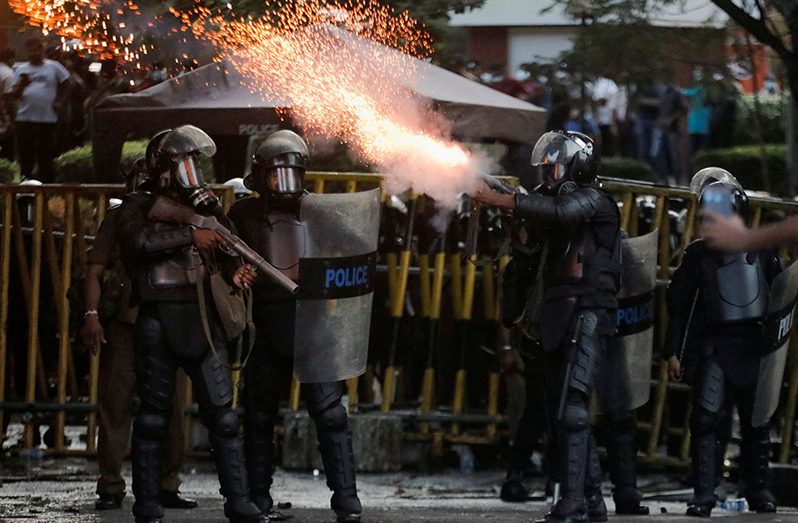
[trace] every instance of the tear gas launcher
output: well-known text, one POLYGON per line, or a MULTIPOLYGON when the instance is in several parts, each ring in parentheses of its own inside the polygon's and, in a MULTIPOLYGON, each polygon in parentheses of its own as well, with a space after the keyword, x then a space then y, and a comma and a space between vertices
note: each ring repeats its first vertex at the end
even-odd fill
POLYGON ((179 223, 195 227, 214 230, 227 242, 231 249, 245 260, 267 275, 294 295, 297 291, 298 285, 247 245, 244 241, 219 222, 216 217, 197 214, 192 208, 160 195, 155 201, 148 215, 150 219, 166 222, 179 223))

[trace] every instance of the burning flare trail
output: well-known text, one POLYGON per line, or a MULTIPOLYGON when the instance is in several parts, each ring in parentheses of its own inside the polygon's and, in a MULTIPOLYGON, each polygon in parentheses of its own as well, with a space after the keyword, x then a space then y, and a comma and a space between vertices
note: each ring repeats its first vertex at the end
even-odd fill
POLYGON ((198 7, 192 26, 197 37, 209 39, 218 49, 218 58, 227 58, 248 81, 249 89, 273 100, 276 92, 286 96, 285 107, 290 107, 290 117, 308 133, 341 138, 363 160, 387 174, 386 187, 391 193, 410 188, 429 195, 445 205, 454 205, 457 194, 472 191, 477 183, 475 173, 485 168, 487 161, 476 157, 448 137, 448 125, 412 88, 421 73, 417 65, 431 53, 429 37, 407 13, 398 14, 373 0, 354 1, 297 0, 260 21, 247 18, 229 19, 198 7))

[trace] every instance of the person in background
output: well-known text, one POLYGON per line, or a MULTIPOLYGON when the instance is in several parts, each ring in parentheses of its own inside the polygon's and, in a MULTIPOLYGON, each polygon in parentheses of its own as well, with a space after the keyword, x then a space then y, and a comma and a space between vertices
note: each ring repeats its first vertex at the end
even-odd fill
MULTIPOLYGON (((97 450, 97 459, 100 476, 97 483, 98 499, 94 505, 97 510, 119 509, 125 494, 125 482, 121 473, 122 461, 127 453, 131 430, 131 422, 136 384, 135 366, 136 354, 134 343, 137 308, 130 306, 130 282, 119 259, 118 222, 121 206, 114 206, 109 209, 97 233, 93 246, 87 256, 88 267, 84 285, 85 309, 81 335, 83 343, 93 354, 100 354, 98 401, 99 431, 97 450), (111 308, 116 312, 102 324, 99 316, 104 308, 100 304, 102 299, 115 302, 111 308)), ((172 405, 168 437, 164 447, 163 466, 161 470, 161 505, 167 508, 191 509, 197 506, 197 501, 180 496, 178 489, 181 483, 179 475, 184 459, 183 390, 178 379, 177 393, 172 405)), ((143 162, 134 166, 126 177, 126 192, 132 195, 145 178, 143 162)))
POLYGON ((657 122, 652 139, 652 148, 651 155, 654 161, 661 183, 665 184, 686 183, 686 158, 682 141, 685 129, 685 120, 689 108, 687 100, 675 87, 666 86, 661 93, 659 101, 657 122))
POLYGON ((15 57, 15 53, 11 48, 0 49, 0 157, 13 161, 15 157, 14 144, 14 106, 12 100, 5 93, 10 92, 13 85, 14 72, 12 68, 15 57))
POLYGON ((703 74, 700 69, 696 69, 694 73, 694 85, 681 91, 689 99, 690 107, 688 114, 688 131, 690 138, 690 157, 694 156, 697 152, 707 147, 709 140, 712 108, 708 101, 707 90, 703 82, 703 74))
POLYGON ((32 38, 25 43, 29 62, 19 66, 16 70, 10 96, 19 102, 15 118, 16 130, 16 148, 23 180, 34 177, 44 183, 54 183, 53 159, 56 155, 58 114, 70 96, 69 73, 59 62, 45 58, 45 46, 42 38, 32 38))

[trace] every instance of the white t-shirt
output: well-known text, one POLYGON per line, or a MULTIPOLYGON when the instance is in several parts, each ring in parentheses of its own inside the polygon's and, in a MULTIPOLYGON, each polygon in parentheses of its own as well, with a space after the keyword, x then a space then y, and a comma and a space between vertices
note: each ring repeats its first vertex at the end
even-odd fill
POLYGON ((7 93, 12 90, 14 75, 14 70, 9 66, 5 63, 0 62, 0 93, 7 93))
POLYGON ((46 59, 42 64, 34 65, 27 63, 22 64, 15 70, 14 85, 18 84, 22 75, 27 74, 31 82, 25 87, 19 100, 16 118, 18 122, 57 123, 57 115, 52 106, 57 96, 58 86, 69 78, 70 74, 59 62, 46 59))

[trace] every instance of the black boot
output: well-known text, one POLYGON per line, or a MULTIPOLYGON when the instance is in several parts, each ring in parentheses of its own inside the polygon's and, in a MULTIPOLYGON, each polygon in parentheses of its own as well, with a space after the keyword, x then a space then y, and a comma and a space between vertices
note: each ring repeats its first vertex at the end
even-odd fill
POLYGON ((769 461, 769 425, 757 428, 743 428, 743 438, 742 459, 743 469, 741 473, 744 485, 744 494, 749 506, 749 510, 761 513, 774 513, 777 509, 776 499, 770 491, 767 485, 769 461))
POLYGON ((608 460, 610 477, 613 484, 613 497, 616 507, 615 512, 619 515, 649 515, 649 508, 641 505, 642 495, 636 486, 636 471, 637 445, 635 437, 635 427, 634 420, 630 417, 612 422, 611 429, 607 444, 608 460))
POLYGON ((585 508, 584 500, 578 501, 561 498, 548 514, 545 515, 543 519, 538 520, 534 523, 587 523, 589 520, 585 508))
POLYGON ((692 459, 692 467, 694 486, 694 496, 689 503, 689 507, 698 507, 691 512, 688 507, 688 514, 707 518, 709 513, 716 503, 715 490, 716 466, 716 436, 715 432, 694 434, 691 441, 692 459), (707 516, 702 516, 705 511, 707 516), (706 506, 710 510, 705 510, 706 506))
POLYGON ((589 444, 589 452, 587 469, 586 474, 585 495, 588 518, 590 522, 603 522, 607 521, 607 509, 603 497, 601 486, 603 477, 596 447, 595 439, 591 433, 589 444))
POLYGON ((99 497, 95 503, 95 509, 99 511, 120 509, 122 501, 126 493, 110 494, 104 493, 99 495, 99 497))
POLYGON ((250 496, 252 500, 265 515, 272 513, 274 503, 270 493, 270 488, 272 484, 273 466, 273 433, 274 427, 273 423, 260 423, 254 424, 252 419, 248 418, 245 427, 244 439, 250 496))
POLYGON ((560 468, 562 476, 561 489, 561 497, 542 521, 548 523, 581 523, 589 521, 585 501, 586 472, 588 467, 590 438, 591 437, 589 428, 585 426, 575 430, 567 430, 561 433, 560 442, 560 468))
POLYGON ((523 483, 523 471, 511 468, 508 472, 500 493, 500 499, 506 502, 525 502, 529 500, 529 492, 523 483))
POLYGON ((351 438, 351 432, 347 430, 341 432, 318 432, 319 448, 324 466, 328 486, 333 492, 331 500, 331 507, 336 514, 338 523, 360 521, 362 506, 357 494, 354 455, 351 438))
POLYGON ((160 477, 161 429, 166 426, 166 417, 146 412, 139 412, 135 422, 132 443, 132 489, 135 499, 132 510, 137 522, 144 522, 151 523, 160 521, 164 514, 163 508, 160 503, 160 477))
POLYGON ((161 491, 161 503, 164 508, 181 509, 192 509, 197 507, 198 503, 196 500, 182 496, 178 491, 161 491))
POLYGON ((690 502, 688 506, 686 513, 687 516, 705 518, 710 518, 713 505, 703 504, 697 504, 690 502))
POLYGON ((250 498, 248 481, 246 472, 242 438, 237 435, 230 437, 214 437, 212 453, 214 458, 221 487, 220 491, 225 498, 224 511, 226 517, 233 523, 266 523, 268 519, 250 498))

